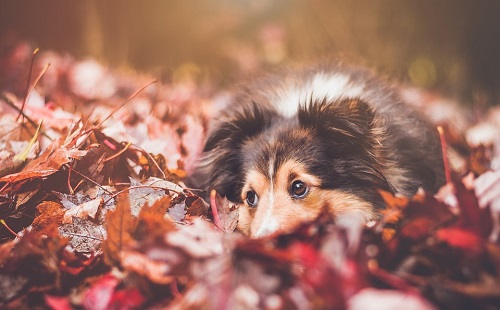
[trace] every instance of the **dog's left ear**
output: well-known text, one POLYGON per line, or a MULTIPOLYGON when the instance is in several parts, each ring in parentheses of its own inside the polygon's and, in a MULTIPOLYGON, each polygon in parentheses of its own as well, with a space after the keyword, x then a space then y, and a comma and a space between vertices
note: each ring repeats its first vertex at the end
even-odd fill
POLYGON ((352 177, 363 183, 371 184, 378 188, 393 192, 393 189, 382 172, 385 165, 384 149, 382 145, 384 136, 385 127, 376 116, 375 111, 367 102, 357 99, 344 99, 346 100, 313 102, 299 110, 298 117, 300 125, 316 134, 319 139, 324 142, 331 157, 349 168, 352 177))
POLYGON ((312 102, 300 108, 298 115, 299 122, 302 127, 312 129, 316 131, 320 137, 330 138, 338 143, 354 143, 364 141, 371 136, 375 126, 375 112, 369 104, 359 99, 346 99, 338 101, 329 101, 325 100, 321 101, 312 102))

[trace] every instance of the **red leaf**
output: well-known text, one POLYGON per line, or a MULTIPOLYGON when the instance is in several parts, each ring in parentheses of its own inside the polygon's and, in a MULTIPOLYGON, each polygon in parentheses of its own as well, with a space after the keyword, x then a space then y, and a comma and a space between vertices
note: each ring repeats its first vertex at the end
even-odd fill
POLYGON ((45 295, 45 301, 46 303, 51 309, 56 310, 69 310, 73 309, 67 297, 61 297, 57 296, 45 295))
POLYGON ((486 239, 491 233, 493 226, 490 210, 489 208, 480 208, 477 199, 473 190, 467 190, 461 181, 455 183, 456 194, 460 210, 459 219, 456 226, 469 230, 481 238, 486 239))
POLYGON ((436 237, 442 241, 446 242, 448 244, 452 247, 460 248, 467 251, 480 251, 481 247, 481 241, 479 237, 475 234, 469 231, 463 229, 457 228, 445 228, 439 229, 436 233, 436 237))
POLYGON ((124 309, 135 309, 142 305, 145 301, 145 297, 141 294, 139 290, 135 288, 130 288, 124 290, 116 291, 113 295, 111 300, 109 304, 109 308, 119 310, 124 309))

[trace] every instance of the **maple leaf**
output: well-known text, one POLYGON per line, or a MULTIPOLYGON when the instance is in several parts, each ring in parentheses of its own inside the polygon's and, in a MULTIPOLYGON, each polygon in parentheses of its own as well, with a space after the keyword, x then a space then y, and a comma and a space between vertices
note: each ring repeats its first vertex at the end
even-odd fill
POLYGON ((149 239, 155 239, 156 236, 160 236, 167 232, 175 229, 175 225, 166 215, 166 210, 170 208, 171 199, 168 195, 156 201, 152 206, 143 206, 138 216, 137 222, 137 226, 134 233, 134 237, 138 240, 149 239))
POLYGON ((456 182, 455 184, 456 195, 459 202, 459 206, 460 212, 457 224, 457 226, 475 233, 479 237, 485 239, 490 235, 493 227, 493 223, 489 208, 480 208, 475 194, 473 190, 467 190, 462 182, 456 182))
POLYGON ((107 235, 107 239, 103 242, 102 246, 106 262, 110 265, 116 265, 120 262, 121 252, 125 245, 132 243, 133 239, 133 234, 136 228, 137 223, 137 219, 132 216, 128 195, 124 194, 119 197, 115 211, 108 211, 105 222, 107 235))
POLYGON ((38 231, 42 230, 46 227, 54 224, 58 226, 62 223, 63 213, 64 215, 64 210, 61 204, 51 201, 44 201, 37 206, 37 210, 39 214, 34 220, 32 224, 34 231, 38 231))

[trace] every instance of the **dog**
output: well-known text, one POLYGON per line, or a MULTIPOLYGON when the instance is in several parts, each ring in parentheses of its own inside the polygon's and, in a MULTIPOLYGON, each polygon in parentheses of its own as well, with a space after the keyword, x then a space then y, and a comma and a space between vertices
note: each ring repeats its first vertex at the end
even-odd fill
POLYGON ((208 191, 214 189, 239 207, 238 231, 253 238, 265 237, 274 233, 290 231, 301 223, 312 220, 325 210, 334 218, 347 214, 355 216, 366 222, 380 218, 380 212, 385 206, 379 194, 381 190, 408 197, 413 196, 419 188, 431 193, 435 193, 444 182, 444 172, 438 132, 419 113, 404 103, 398 95, 397 86, 387 82, 369 70, 362 67, 344 64, 340 62, 300 68, 290 68, 254 79, 244 84, 232 98, 231 103, 214 122, 209 130, 200 163, 195 174, 201 187, 208 191))

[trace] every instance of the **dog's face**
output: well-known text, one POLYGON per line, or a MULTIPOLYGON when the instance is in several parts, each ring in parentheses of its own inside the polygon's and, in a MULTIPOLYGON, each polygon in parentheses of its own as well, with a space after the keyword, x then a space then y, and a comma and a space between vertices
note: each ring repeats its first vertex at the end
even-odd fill
POLYGON ((289 231, 296 227, 301 223, 315 219, 324 208, 334 216, 349 213, 356 213, 365 221, 372 218, 374 210, 372 205, 360 197, 340 188, 332 188, 324 185, 329 181, 323 180, 321 176, 311 172, 311 166, 297 158, 284 158, 281 162, 272 156, 266 161, 261 162, 268 165, 267 170, 262 170, 266 165, 253 165, 243 171, 243 186, 241 192, 241 201, 239 209, 239 220, 238 227, 241 232, 252 237, 263 237, 278 231, 284 232, 289 231))
POLYGON ((366 103, 356 100, 349 100, 336 103, 312 103, 305 108, 301 109, 296 118, 284 118, 271 111, 267 111, 256 105, 251 106, 221 122, 209 136, 205 149, 210 176, 209 186, 239 205, 239 230, 252 237, 263 237, 278 231, 289 231, 302 222, 315 219, 324 208, 334 216, 347 213, 357 214, 365 220, 373 218, 376 214, 371 198, 374 192, 367 187, 388 189, 389 185, 379 170, 380 163, 376 160, 375 129, 372 110, 366 103))

